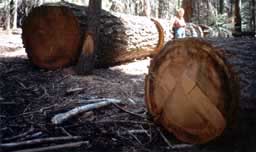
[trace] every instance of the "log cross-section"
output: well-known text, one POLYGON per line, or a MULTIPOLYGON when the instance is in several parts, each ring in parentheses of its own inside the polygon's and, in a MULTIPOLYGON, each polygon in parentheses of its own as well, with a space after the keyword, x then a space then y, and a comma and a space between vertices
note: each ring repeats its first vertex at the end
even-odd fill
POLYGON ((81 53, 76 67, 76 70, 78 74, 87 74, 91 73, 94 67, 95 62, 96 58, 97 51, 99 51, 98 43, 99 35, 99 21, 100 17, 101 5, 102 1, 100 0, 90 0, 89 4, 88 15, 89 21, 87 30, 84 35, 84 39, 81 53))
POLYGON ((191 38, 186 39, 176 40, 173 42, 169 42, 153 59, 150 65, 149 72, 145 81, 145 101, 149 112, 152 116, 154 120, 161 124, 166 129, 174 134, 179 139, 185 142, 201 144, 214 139, 222 134, 225 128, 230 128, 232 125, 235 118, 238 107, 239 91, 238 81, 232 70, 224 58, 220 53, 220 49, 214 47, 208 43, 202 40, 191 38))
POLYGON ((52 69, 62 68, 76 62, 78 57, 80 53, 78 48, 80 44, 80 27, 78 21, 71 10, 63 6, 40 6, 32 10, 26 18, 22 26, 22 35, 23 43, 29 58, 32 63, 37 66, 41 68, 49 69, 54 70, 52 69))

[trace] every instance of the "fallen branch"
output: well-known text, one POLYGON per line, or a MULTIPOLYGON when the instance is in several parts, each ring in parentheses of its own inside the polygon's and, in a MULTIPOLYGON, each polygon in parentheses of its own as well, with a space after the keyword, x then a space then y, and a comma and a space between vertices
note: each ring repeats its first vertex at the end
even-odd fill
POLYGON ((88 144, 88 141, 79 141, 81 142, 77 142, 62 144, 56 145, 44 147, 37 148, 27 149, 15 151, 12 152, 46 152, 56 150, 71 148, 77 148, 84 144, 88 144))
POLYGON ((140 121, 126 120, 101 120, 99 121, 94 122, 97 123, 113 123, 128 124, 132 124, 143 125, 154 126, 154 123, 153 123, 149 121, 140 121))
POLYGON ((142 119, 146 119, 144 116, 137 114, 133 112, 131 112, 125 109, 118 105, 114 103, 115 106, 121 110, 125 112, 134 116, 136 116, 142 118, 142 119))
POLYGON ((8 142, 9 141, 18 139, 26 136, 34 132, 34 130, 35 130, 32 126, 29 130, 23 133, 19 134, 18 135, 7 138, 5 138, 1 141, 5 142, 8 142))
POLYGON ((76 103, 83 104, 88 104, 100 102, 107 101, 114 101, 118 99, 106 98, 91 98, 93 99, 89 99, 83 100, 85 99, 78 99, 80 100, 76 103))
POLYGON ((96 109, 101 108, 110 104, 115 103, 119 103, 122 101, 115 99, 105 99, 105 101, 100 102, 86 105, 78 107, 75 108, 67 112, 58 114, 54 116, 51 120, 51 121, 53 124, 58 125, 71 118, 82 113, 92 110, 96 109))
POLYGON ((175 149, 184 149, 191 148, 195 145, 187 144, 178 144, 174 145, 170 143, 170 142, 161 130, 160 128, 157 128, 157 130, 164 141, 168 146, 169 148, 174 150, 175 149))
POLYGON ((39 137, 43 135, 43 132, 39 131, 39 132, 34 133, 30 135, 28 135, 24 137, 19 139, 21 141, 27 140, 31 140, 37 138, 41 138, 39 137))
POLYGON ((63 136, 65 137, 53 137, 37 139, 24 141, 19 142, 3 143, 0 144, 0 149, 3 148, 3 149, 12 148, 20 147, 25 146, 35 145, 40 144, 44 144, 54 142, 72 141, 75 140, 80 140, 83 138, 80 136, 71 136, 73 137, 67 136, 63 136))

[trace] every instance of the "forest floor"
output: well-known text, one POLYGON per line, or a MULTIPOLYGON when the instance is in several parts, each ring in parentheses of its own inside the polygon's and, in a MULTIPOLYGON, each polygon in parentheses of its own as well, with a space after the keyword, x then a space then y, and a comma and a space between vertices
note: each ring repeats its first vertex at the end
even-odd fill
MULTIPOLYGON (((105 151, 136 152, 161 152, 165 151, 194 152, 256 152, 256 109, 255 103, 251 104, 251 108, 246 108, 246 114, 240 116, 238 128, 229 136, 211 143, 203 145, 186 145, 176 140, 175 137, 164 131, 147 117, 144 99, 144 76, 147 75, 150 58, 123 65, 113 67, 106 69, 95 69, 92 74, 87 76, 80 76, 73 72, 72 67, 67 68, 54 71, 50 71, 39 69, 31 65, 22 46, 20 35, 7 35, 0 32, 0 145, 0 152, 15 151, 26 149, 24 152, 37 151, 32 148, 49 147, 58 144, 83 142, 82 146, 75 148, 63 148, 57 152, 105 151), (90 103, 95 100, 103 98, 122 100, 121 104, 114 104, 98 109, 90 111, 66 122, 60 125, 56 126, 51 123, 51 118, 56 114, 67 111, 78 106, 90 103), (59 141, 56 139, 47 143, 40 142, 36 144, 20 146, 16 144, 24 141, 47 138, 53 137, 71 137, 70 141, 59 141), (5 143, 13 143, 14 145, 9 145, 5 143)), ((256 39, 250 38, 244 38, 240 39, 232 38, 227 39, 216 39, 210 40, 221 46, 230 49, 243 49, 254 52, 252 55, 256 61, 256 39)), ((256 74, 254 70, 251 76, 256 78, 256 74)), ((251 65, 256 68, 256 64, 251 65)))

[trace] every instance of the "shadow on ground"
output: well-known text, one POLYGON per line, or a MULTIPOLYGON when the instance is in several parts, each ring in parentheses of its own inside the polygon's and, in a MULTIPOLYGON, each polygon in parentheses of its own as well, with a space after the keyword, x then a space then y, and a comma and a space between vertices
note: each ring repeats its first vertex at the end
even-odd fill
MULTIPOLYGON (((3 143, 47 137, 66 136, 69 134, 73 136, 82 136, 83 140, 88 142, 81 147, 76 149, 72 149, 72 151, 112 151, 157 152, 168 151, 191 152, 252 152, 256 151, 256 130, 256 109, 245 106, 240 107, 239 117, 235 128, 232 132, 228 132, 226 136, 208 144, 202 145, 183 146, 172 149, 164 140, 156 126, 146 119, 146 109, 144 103, 144 74, 128 74, 117 68, 107 69, 96 69, 91 76, 79 76, 72 72, 72 68, 68 68, 54 71, 48 71, 36 68, 30 64, 26 57, 1 57, 0 62, 0 116, 1 122, 0 131, 1 139, 3 143), (122 100, 121 109, 113 105, 92 111, 80 116, 65 123, 61 126, 53 126, 50 121, 51 117, 60 112, 66 111, 80 105, 79 101, 84 101, 96 98, 112 98, 122 100), (32 132, 17 139, 7 140, 9 138, 28 131, 32 128, 32 132), (135 115, 126 112, 122 109, 135 113, 135 115)), ((183 144, 175 140, 172 135, 169 135, 163 131, 165 136, 169 139, 172 144, 177 145, 183 144)), ((14 148, 13 150, 18 150, 22 148, 14 148)), ((67 149, 59 151, 71 151, 67 149)), ((244 105, 242 100, 240 105, 244 105)), ((34 148, 30 146, 24 148, 34 148)))

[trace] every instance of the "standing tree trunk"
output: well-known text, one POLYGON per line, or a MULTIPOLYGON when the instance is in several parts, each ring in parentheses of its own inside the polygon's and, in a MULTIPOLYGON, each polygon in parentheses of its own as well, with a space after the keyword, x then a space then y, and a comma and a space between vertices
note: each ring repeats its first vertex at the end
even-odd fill
POLYGON ((164 19, 168 19, 170 14, 169 13, 168 9, 169 10, 170 9, 169 4, 170 4, 169 0, 159 0, 159 8, 158 13, 159 11, 159 16, 157 17, 164 19))
POLYGON ((17 17, 18 11, 17 13, 18 9, 18 0, 14 0, 14 8, 13 12, 14 10, 13 23, 13 29, 17 29, 17 17))
POLYGON ((98 48, 99 42, 99 23, 102 1, 100 0, 90 0, 89 3, 88 14, 88 18, 89 18, 87 31, 85 32, 81 55, 80 55, 76 69, 77 73, 80 74, 87 74, 91 73, 94 67, 96 61, 96 55, 99 50, 99 46, 98 48))
POLYGON ((190 22, 191 22, 191 19, 193 15, 193 8, 194 4, 193 6, 193 0, 183 0, 182 3, 182 7, 184 8, 185 12, 184 17, 185 21, 190 22))
POLYGON ((144 12, 145 16, 150 17, 151 17, 151 8, 150 1, 148 0, 144 0, 144 12))
POLYGON ((256 25, 254 24, 256 24, 255 17, 255 12, 256 8, 254 7, 256 7, 255 2, 255 0, 252 0, 251 15, 252 13, 251 17, 252 16, 251 20, 252 24, 252 31, 254 34, 255 36, 255 29, 256 25))
POLYGON ((234 35, 240 35, 241 33, 241 16, 240 11, 240 7, 239 3, 240 5, 240 0, 233 0, 232 3, 233 15, 235 23, 234 24, 234 35))
POLYGON ((224 13, 224 0, 219 0, 219 13, 222 14, 224 13))
POLYGON ((11 25, 11 13, 10 15, 11 11, 11 7, 9 1, 6 1, 5 5, 6 7, 6 11, 4 12, 6 12, 5 16, 6 14, 5 28, 8 33, 10 33, 11 25))

